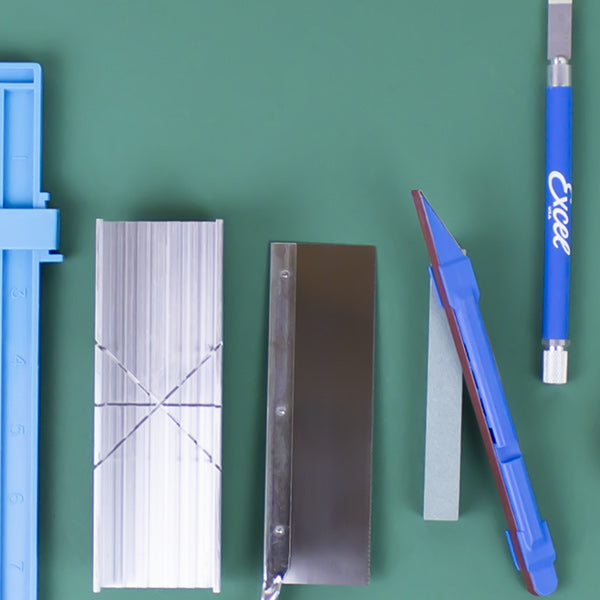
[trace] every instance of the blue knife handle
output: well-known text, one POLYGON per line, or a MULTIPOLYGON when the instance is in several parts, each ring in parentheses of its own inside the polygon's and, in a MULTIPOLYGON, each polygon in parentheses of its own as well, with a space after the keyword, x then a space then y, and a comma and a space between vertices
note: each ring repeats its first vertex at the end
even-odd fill
POLYGON ((470 260, 464 257, 439 267, 450 306, 454 311, 491 438, 496 460, 516 525, 515 540, 509 536, 509 540, 515 541, 522 556, 524 564, 537 594, 546 595, 553 592, 557 585, 557 576, 554 568, 555 552, 546 521, 541 520, 502 385, 499 373, 478 305, 479 293, 470 260))
POLYGON ((547 87, 546 95, 546 208, 543 319, 543 340, 568 340, 569 277, 570 273, 571 233, 571 142, 572 120, 572 88, 568 86, 547 87))

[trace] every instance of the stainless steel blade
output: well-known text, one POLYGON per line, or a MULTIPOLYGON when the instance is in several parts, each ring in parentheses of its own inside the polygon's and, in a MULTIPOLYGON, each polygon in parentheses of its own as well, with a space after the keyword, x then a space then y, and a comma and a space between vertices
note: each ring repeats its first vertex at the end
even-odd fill
POLYGON ((272 244, 266 504, 265 533, 265 597, 280 583, 350 585, 367 585, 369 578, 371 483, 375 265, 375 247, 313 244, 272 244), (290 254, 296 249, 296 264, 281 262, 285 246, 290 254), (279 557, 289 542, 288 562, 279 557), (288 490, 283 479, 291 470, 291 486, 288 490), (285 460, 286 448, 291 448, 290 465, 285 460), (293 381, 293 398, 289 398, 289 385, 293 381), (286 336, 284 323, 293 327, 286 336), (295 300, 288 295, 295 285, 295 300), (292 303, 295 307, 294 319, 290 318, 292 303), (287 514, 287 497, 291 505, 287 514), (285 412, 290 405, 292 414, 285 412))

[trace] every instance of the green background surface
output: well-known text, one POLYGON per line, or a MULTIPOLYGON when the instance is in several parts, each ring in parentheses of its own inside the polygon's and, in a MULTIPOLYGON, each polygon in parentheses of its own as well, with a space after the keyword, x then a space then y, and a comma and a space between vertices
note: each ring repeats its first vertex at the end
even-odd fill
MULTIPOLYGON (((600 155, 599 2, 576 0, 574 38, 574 182, 570 379, 567 387, 546 387, 539 381, 544 187, 544 109, 546 8, 543 1, 421 0, 212 0, 3 0, 0 6, 0 59, 41 62, 45 75, 43 181, 61 215, 64 264, 44 266, 41 369, 40 600, 91 600, 91 575, 94 219, 225 219, 225 291, 223 539, 222 600, 258 598, 261 580, 265 415, 268 242, 272 240, 365 243, 377 245, 378 280, 371 587, 365 588, 287 587, 284 599, 500 599, 529 597, 519 574, 514 570, 504 538, 504 517, 470 407, 465 410, 461 515, 459 523, 425 523, 421 519, 428 283, 426 251, 408 191, 420 186, 472 258, 482 292, 481 304, 542 515, 550 524, 558 556, 559 598, 583 600, 598 597, 600 542, 600 462, 598 337, 600 329, 597 226, 600 216, 597 185, 600 155)), ((210 591, 102 591, 107 600, 211 598, 210 591)))

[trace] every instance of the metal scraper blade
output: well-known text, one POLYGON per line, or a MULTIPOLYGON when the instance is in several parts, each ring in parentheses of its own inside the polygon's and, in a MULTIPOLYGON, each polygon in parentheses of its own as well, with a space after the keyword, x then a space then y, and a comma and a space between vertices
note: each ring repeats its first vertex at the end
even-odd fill
POLYGON ((367 585, 369 578, 371 488, 375 262, 375 247, 277 243, 271 245, 271 269, 265 520, 265 553, 263 598, 275 598, 282 584, 367 585))

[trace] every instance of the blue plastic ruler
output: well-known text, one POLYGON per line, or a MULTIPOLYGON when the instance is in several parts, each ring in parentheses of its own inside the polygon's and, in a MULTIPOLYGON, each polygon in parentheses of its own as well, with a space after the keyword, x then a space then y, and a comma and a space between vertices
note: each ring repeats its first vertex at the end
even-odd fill
POLYGON ((46 208, 49 195, 40 191, 41 151, 41 97, 42 77, 40 65, 0 63, 0 261, 0 582, 0 600, 33 600, 37 595, 38 420, 39 292, 41 262, 61 262, 62 256, 51 253, 58 245, 58 211, 46 208))

